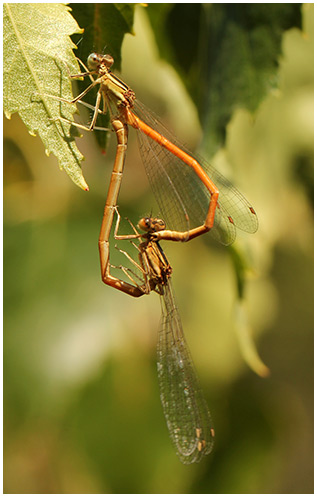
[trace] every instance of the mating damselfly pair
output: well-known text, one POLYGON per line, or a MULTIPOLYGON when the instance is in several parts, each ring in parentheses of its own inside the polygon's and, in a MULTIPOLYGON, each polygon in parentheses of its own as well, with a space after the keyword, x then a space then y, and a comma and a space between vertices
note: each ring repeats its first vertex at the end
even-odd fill
POLYGON ((153 291, 161 296, 162 320, 159 332, 157 351, 157 363, 161 400, 169 432, 180 460, 184 463, 198 462, 203 456, 209 454, 213 448, 214 432, 208 407, 201 390, 185 338, 171 283, 171 267, 161 246, 160 241, 188 241, 198 236, 209 233, 221 243, 228 245, 234 241, 237 228, 253 234, 258 228, 257 216, 253 208, 241 193, 213 167, 187 151, 143 105, 137 102, 134 92, 110 70, 114 60, 111 56, 92 53, 88 58, 87 68, 80 60, 85 72, 70 77, 75 78, 89 77, 92 83, 79 95, 70 101, 58 96, 50 96, 66 103, 80 102, 91 89, 98 88, 92 119, 89 126, 76 125, 89 131, 95 130, 98 114, 109 112, 111 124, 117 139, 117 149, 106 200, 99 240, 99 249, 102 279, 104 283, 137 298, 153 291), (128 125, 137 130, 141 154, 147 175, 158 203, 162 219, 150 217, 140 219, 137 230, 131 222, 131 235, 118 235, 120 216, 118 209, 118 200, 128 143, 128 125), (119 250, 142 276, 138 282, 132 270, 122 265, 119 267, 126 279, 111 275, 112 265, 110 261, 109 238, 116 217, 114 236, 116 240, 129 240, 138 250, 138 261, 125 250, 119 250))

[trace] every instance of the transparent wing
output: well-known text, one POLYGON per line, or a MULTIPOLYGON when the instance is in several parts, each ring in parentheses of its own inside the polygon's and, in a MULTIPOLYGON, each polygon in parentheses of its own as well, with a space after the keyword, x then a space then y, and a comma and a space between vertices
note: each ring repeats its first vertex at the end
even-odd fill
POLYGON ((188 464, 195 462, 199 462, 201 458, 211 452, 213 445, 213 433, 211 417, 199 383, 185 339, 179 315, 174 299, 170 279, 163 288, 163 295, 161 295, 162 319, 159 335, 157 353, 158 351, 157 365, 161 400, 169 432, 179 457, 183 463, 188 464))
MULTIPOLYGON (((141 154, 148 177, 162 215, 169 229, 180 231, 185 231, 203 224, 206 217, 210 200, 210 193, 191 167, 187 166, 183 161, 161 146, 140 130, 138 136, 141 154)), ((236 234, 236 227, 249 233, 254 233, 258 227, 258 221, 254 210, 251 205, 246 199, 228 180, 209 164, 187 150, 172 135, 153 114, 140 103, 136 101, 134 109, 137 116, 147 124, 198 161, 219 190, 219 197, 215 216, 214 225, 210 232, 219 242, 228 245, 234 241, 236 234)))

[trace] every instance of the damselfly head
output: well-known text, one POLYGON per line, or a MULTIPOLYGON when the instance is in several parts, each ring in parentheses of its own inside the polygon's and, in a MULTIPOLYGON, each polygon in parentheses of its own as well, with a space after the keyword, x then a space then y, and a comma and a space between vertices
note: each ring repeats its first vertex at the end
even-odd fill
POLYGON ((138 225, 139 229, 140 229, 147 232, 155 232, 163 230, 166 228, 166 224, 163 220, 158 218, 144 217, 139 221, 138 225))
POLYGON ((93 53, 88 56, 87 63, 89 69, 92 70, 96 70, 101 66, 99 65, 103 64, 108 68, 110 68, 114 62, 113 56, 105 54, 107 55, 105 55, 94 53, 93 53))

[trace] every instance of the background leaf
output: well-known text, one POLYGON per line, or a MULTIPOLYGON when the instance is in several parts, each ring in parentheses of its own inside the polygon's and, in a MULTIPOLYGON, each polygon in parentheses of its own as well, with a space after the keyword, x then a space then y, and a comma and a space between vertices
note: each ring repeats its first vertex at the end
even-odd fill
POLYGON ((161 56, 172 64, 179 73, 189 93, 196 104, 204 132, 204 147, 207 153, 212 154, 224 143, 226 128, 234 110, 239 107, 244 107, 253 112, 271 89, 277 87, 277 78, 278 62, 282 52, 282 36, 284 31, 293 27, 301 28, 301 4, 202 4, 181 4, 150 4, 147 11, 154 31, 161 56))
POLYGON ((4 4, 4 108, 7 118, 17 111, 32 135, 38 133, 42 140, 47 154, 53 153, 58 159, 60 168, 64 169, 74 182, 83 189, 89 189, 83 177, 80 165, 83 158, 70 132, 70 124, 53 121, 61 115, 70 121, 77 107, 61 103, 42 94, 60 94, 67 99, 71 99, 71 85, 66 65, 72 73, 79 73, 78 65, 72 50, 75 47, 68 35, 81 32, 76 22, 69 13, 69 8, 61 4, 42 4, 20 3, 20 4, 4 4))

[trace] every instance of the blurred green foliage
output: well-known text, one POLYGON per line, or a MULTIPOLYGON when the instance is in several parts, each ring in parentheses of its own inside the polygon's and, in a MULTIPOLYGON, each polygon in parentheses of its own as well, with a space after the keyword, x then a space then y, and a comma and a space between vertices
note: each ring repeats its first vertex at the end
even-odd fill
POLYGON ((239 107, 244 107, 254 112, 271 87, 278 87, 277 75, 283 32, 293 27, 301 28, 301 4, 271 4, 269 9, 266 4, 203 4, 199 3, 181 4, 151 4, 148 10, 155 37, 162 57, 173 65, 179 73, 196 105, 205 134, 205 148, 208 153, 214 153, 225 141, 226 127, 234 110, 239 107))
MULTIPOLYGON (((74 187, 66 175, 60 175, 52 157, 47 158, 39 139, 30 136, 17 116, 5 122, 4 161, 4 298, 5 320, 4 360, 4 484, 6 493, 311 493, 313 489, 313 273, 312 173, 313 162, 313 4, 302 7, 303 34, 296 28, 279 35, 282 45, 277 74, 279 92, 269 93, 253 116, 237 107, 227 127, 226 147, 215 156, 216 165, 237 178, 259 214, 260 226, 258 234, 247 237, 239 234, 234 250, 245 255, 235 265, 251 276, 244 290, 244 302, 261 354, 272 374, 264 380, 248 370, 240 354, 233 313, 236 301, 236 288, 228 252, 215 244, 211 251, 201 238, 184 245, 163 245, 172 264, 175 291, 189 345, 214 419, 216 438, 214 453, 198 465, 181 466, 171 445, 160 405, 155 362, 156 333, 160 315, 157 295, 135 300, 102 285, 100 280, 97 241, 114 151, 112 142, 105 156, 101 155, 92 135, 84 135, 77 144, 86 157, 85 174, 92 190, 88 194, 74 187)), ((182 81, 171 64, 158 58, 152 25, 157 5, 137 8, 133 36, 125 37, 122 54, 124 80, 190 145, 197 146, 200 134, 196 109, 184 89, 182 81)), ((120 196, 120 210, 133 220, 155 208, 138 155, 137 145, 131 132, 126 170, 120 196)), ((299 25, 298 18, 287 16, 283 28, 299 25)), ((183 42, 183 61, 193 44, 183 42)), ((176 18, 186 26, 186 8, 176 18)), ((192 15, 194 30, 201 29, 192 15)), ((91 50, 82 40, 82 50, 91 50)), ((157 24, 164 34, 165 24, 157 24)), ((117 255, 112 245, 114 264, 117 255)))

